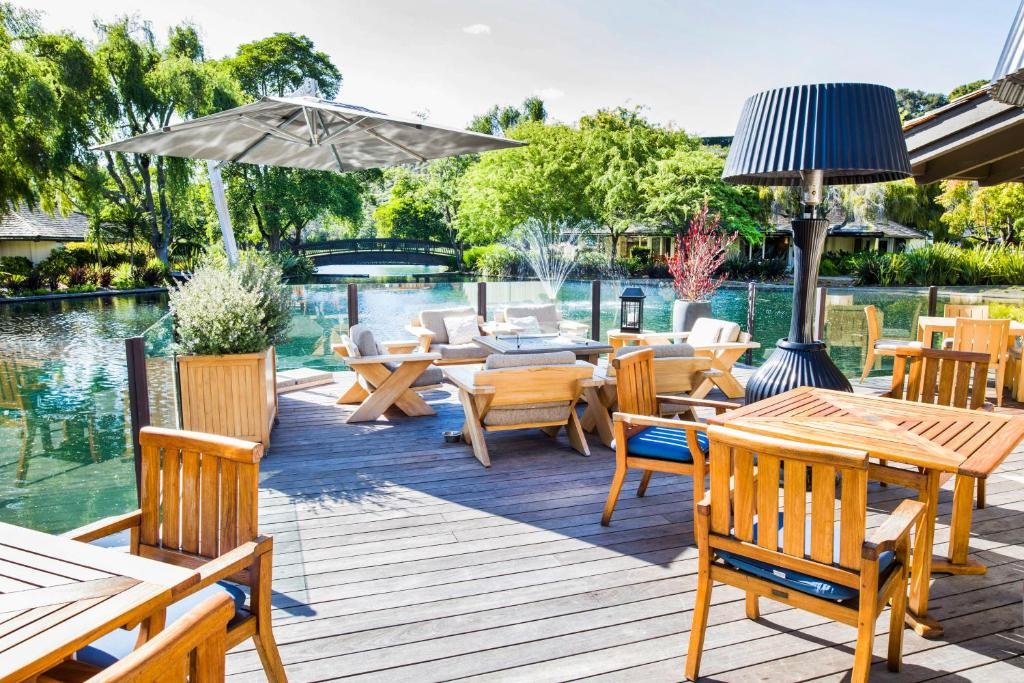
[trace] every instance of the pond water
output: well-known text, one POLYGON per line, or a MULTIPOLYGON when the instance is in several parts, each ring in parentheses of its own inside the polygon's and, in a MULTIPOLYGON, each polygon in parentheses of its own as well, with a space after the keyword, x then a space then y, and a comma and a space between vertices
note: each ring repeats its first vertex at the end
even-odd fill
MULTIPOLYGON (((56 533, 134 507, 136 496, 127 407, 127 375, 123 338, 142 334, 146 340, 153 424, 175 427, 177 418, 170 324, 165 295, 72 299, 55 302, 0 305, 0 520, 56 533)), ((339 371, 346 366, 330 349, 348 327, 345 284, 291 286, 295 313, 288 340, 277 348, 279 370, 305 366, 339 371)), ((846 374, 859 374, 865 337, 863 305, 874 302, 884 312, 887 335, 909 337, 926 302, 923 292, 836 291, 828 316, 831 353, 846 374)), ((359 280, 359 317, 383 340, 411 338, 403 327, 423 308, 476 304, 476 282, 382 282, 359 280)), ((786 287, 760 287, 753 332, 764 348, 752 354, 756 365, 788 329, 791 290, 786 287)), ((639 281, 646 293, 645 328, 670 330, 673 291, 667 282, 639 281)), ((488 317, 504 304, 546 301, 537 282, 492 282, 487 285, 488 317)), ((559 302, 564 317, 590 323, 590 282, 569 281, 560 293, 559 302)), ((713 316, 747 324, 746 289, 724 287, 712 299, 713 316)), ((626 281, 607 281, 601 287, 601 337, 618 324, 618 295, 626 281)))

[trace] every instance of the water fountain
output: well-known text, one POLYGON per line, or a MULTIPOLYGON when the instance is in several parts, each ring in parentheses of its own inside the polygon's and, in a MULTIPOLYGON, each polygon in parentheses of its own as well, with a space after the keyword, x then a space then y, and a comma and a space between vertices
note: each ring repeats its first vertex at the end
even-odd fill
POLYGON ((549 300, 554 302, 565 281, 574 269, 577 252, 577 244, 582 232, 577 227, 566 224, 557 224, 550 226, 537 219, 529 219, 515 229, 508 242, 509 246, 522 254, 543 288, 549 300))

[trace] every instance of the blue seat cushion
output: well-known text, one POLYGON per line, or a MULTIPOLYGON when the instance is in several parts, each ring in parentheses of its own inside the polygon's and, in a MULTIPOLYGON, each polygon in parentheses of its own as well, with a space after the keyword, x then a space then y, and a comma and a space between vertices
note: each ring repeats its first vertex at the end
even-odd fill
MULTIPOLYGON (((687 443, 686 430, 661 427, 647 427, 628 438, 627 443, 627 451, 629 455, 656 459, 674 462, 693 463, 693 458, 687 443)), ((700 448, 706 453, 710 447, 706 433, 697 432, 697 441, 700 448)))
MULTIPOLYGON (((804 593, 831 600, 844 601, 857 598, 859 593, 857 589, 827 581, 785 568, 720 550, 716 550, 716 554, 732 566, 750 574, 804 593)), ((894 563, 896 555, 892 552, 885 551, 879 557, 879 573, 881 578, 894 563)), ((810 516, 806 516, 805 553, 810 555, 810 516)), ((784 526, 783 514, 779 512, 779 534, 781 539, 784 526)), ((838 564, 839 560, 839 545, 835 544, 833 561, 838 564)), ((753 542, 757 542, 758 527, 756 520, 753 529, 753 542)), ((837 526, 836 533, 840 533, 837 526)))
MULTIPOLYGON (((75 656, 77 660, 103 668, 110 666, 134 650, 138 636, 138 628, 130 630, 116 629, 78 651, 75 656)), ((175 621, 209 597, 222 593, 227 593, 235 603, 236 614, 245 608, 246 596, 242 589, 236 585, 226 582, 217 582, 181 599, 168 607, 166 614, 166 626, 170 626, 175 621)))

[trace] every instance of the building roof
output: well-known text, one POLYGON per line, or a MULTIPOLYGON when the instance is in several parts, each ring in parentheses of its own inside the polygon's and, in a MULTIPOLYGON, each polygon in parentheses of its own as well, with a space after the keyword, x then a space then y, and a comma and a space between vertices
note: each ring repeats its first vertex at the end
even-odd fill
MULTIPOLYGON (((881 219, 868 224, 843 223, 830 226, 827 236, 866 237, 875 237, 905 239, 926 239, 927 235, 919 230, 885 219, 881 219)), ((792 234, 792 228, 787 224, 778 222, 773 225, 768 226, 767 234, 792 234)))
POLYGON ((61 242, 80 242, 85 240, 88 227, 88 219, 84 214, 72 213, 67 216, 51 215, 37 208, 33 210, 22 204, 14 211, 0 216, 0 240, 49 240, 61 242))

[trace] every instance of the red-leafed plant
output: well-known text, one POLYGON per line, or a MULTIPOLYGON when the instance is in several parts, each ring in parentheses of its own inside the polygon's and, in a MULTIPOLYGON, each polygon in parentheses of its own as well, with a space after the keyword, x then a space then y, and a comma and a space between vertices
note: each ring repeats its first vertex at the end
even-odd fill
POLYGON ((706 203, 691 220, 687 233, 676 235, 676 251, 668 260, 669 270, 673 278, 675 290, 680 298, 687 301, 708 301, 725 279, 727 274, 715 275, 726 259, 729 246, 737 239, 738 233, 727 234, 719 231, 720 216, 716 214, 711 217, 706 203))

